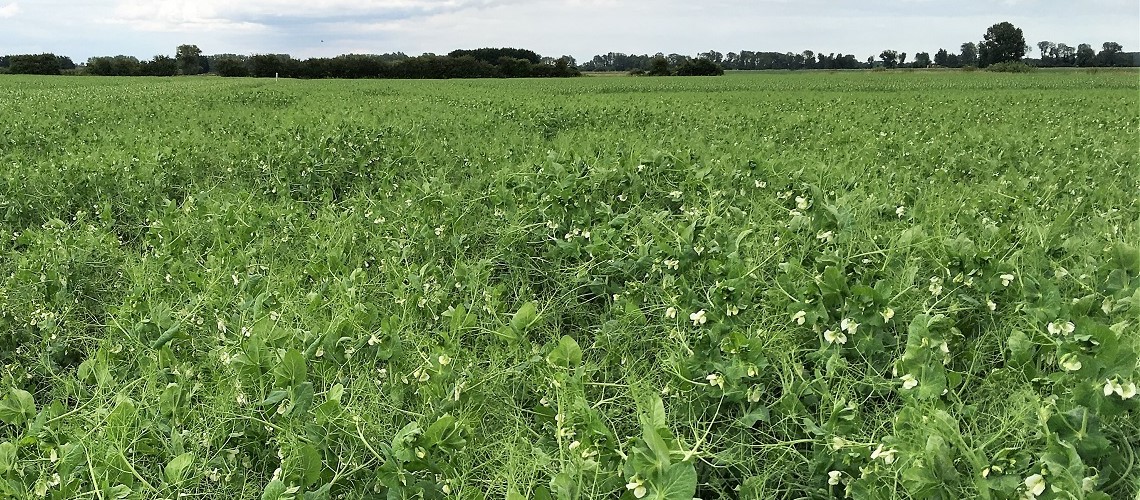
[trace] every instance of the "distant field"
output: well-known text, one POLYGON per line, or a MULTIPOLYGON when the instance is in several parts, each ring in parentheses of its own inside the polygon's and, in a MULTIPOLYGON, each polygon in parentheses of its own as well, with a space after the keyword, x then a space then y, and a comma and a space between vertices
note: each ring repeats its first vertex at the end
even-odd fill
POLYGON ((716 78, 584 78, 564 80, 313 81, 200 78, 0 78, 0 498, 486 498, 491 499, 658 498, 1135 498, 1140 490, 1140 333, 1140 83, 1135 72, 1040 72, 1022 75, 919 71, 732 74, 716 78))

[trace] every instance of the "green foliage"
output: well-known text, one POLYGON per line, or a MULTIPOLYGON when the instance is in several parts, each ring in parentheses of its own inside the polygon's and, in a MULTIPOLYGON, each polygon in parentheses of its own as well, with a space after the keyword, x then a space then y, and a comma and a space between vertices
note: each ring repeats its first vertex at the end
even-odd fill
POLYGON ((1000 63, 992 64, 985 68, 986 70, 991 72, 1014 73, 1028 73, 1034 71, 1035 68, 1022 62, 1002 62, 1000 63))
POLYGON ((250 498, 312 500, 338 498, 1018 498, 1134 498, 1137 493, 1140 273, 1135 74, 1036 72, 1012 79, 986 72, 733 74, 717 79, 608 78, 512 81, 282 81, 188 78, 167 81, 6 77, 0 84, 6 115, 0 130, 0 408, 0 498, 250 498))

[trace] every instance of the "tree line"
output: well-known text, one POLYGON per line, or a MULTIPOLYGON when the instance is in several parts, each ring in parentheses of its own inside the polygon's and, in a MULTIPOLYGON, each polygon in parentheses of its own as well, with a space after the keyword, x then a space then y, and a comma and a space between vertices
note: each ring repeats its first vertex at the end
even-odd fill
POLYGON ((157 55, 148 61, 125 55, 93 57, 78 66, 69 57, 50 54, 14 55, 0 57, 0 73, 57 75, 65 73, 110 76, 167 76, 212 73, 225 77, 278 77, 312 79, 333 78, 392 78, 415 79, 461 78, 570 77, 581 75, 581 71, 617 71, 649 75, 721 75, 726 70, 769 70, 970 67, 984 68, 1009 63, 1046 67, 1119 67, 1140 65, 1140 53, 1126 53, 1118 42, 1104 42, 1098 53, 1088 43, 1073 47, 1063 43, 1037 42, 1040 59, 1026 59, 1025 55, 1033 49, 1025 43, 1023 31, 1006 21, 990 26, 980 42, 964 42, 955 53, 941 47, 932 57, 928 52, 917 52, 908 64, 908 53, 887 49, 862 61, 852 54, 818 53, 808 49, 798 53, 747 51, 722 53, 712 49, 694 57, 678 54, 634 55, 614 52, 596 56, 579 66, 572 57, 543 57, 531 50, 514 48, 485 48, 456 50, 442 56, 429 53, 413 57, 400 52, 388 54, 350 54, 327 58, 296 59, 286 54, 262 54, 252 55, 222 54, 207 56, 195 45, 179 45, 174 56, 157 55))
POLYGON ((581 74, 573 58, 568 56, 557 58, 543 57, 531 50, 511 48, 484 48, 469 50, 456 50, 444 56, 429 54, 413 57, 402 53, 384 54, 352 54, 326 58, 296 59, 286 54, 261 54, 249 56, 226 54, 207 56, 195 45, 182 45, 177 47, 175 56, 157 55, 148 61, 125 55, 92 57, 82 66, 75 65, 70 58, 49 54, 4 56, 0 61, 0 73, 55 75, 67 73, 107 76, 168 76, 212 73, 225 77, 274 77, 311 79, 334 78, 393 78, 416 79, 470 78, 563 77, 573 77, 581 74))
MULTIPOLYGON (((744 50, 723 54, 714 50, 698 54, 697 59, 711 62, 728 70, 786 70, 900 68, 927 68, 934 67, 957 68, 972 67, 985 68, 999 63, 1021 62, 1041 67, 1119 67, 1140 65, 1140 54, 1123 52, 1122 46, 1115 42, 1105 42, 1098 54, 1089 44, 1081 44, 1076 48, 1043 40, 1037 44, 1041 54, 1040 59, 1024 59, 1025 54, 1031 49, 1025 43, 1023 31, 1007 21, 990 26, 980 42, 964 42, 956 53, 940 48, 933 56, 928 52, 917 52, 908 64, 908 53, 888 48, 861 61, 851 54, 819 53, 807 49, 799 53, 764 52, 744 50)), ((678 54, 639 55, 611 52, 595 56, 580 67, 585 71, 616 71, 655 74, 665 63, 672 67, 678 67, 694 58, 678 54)))

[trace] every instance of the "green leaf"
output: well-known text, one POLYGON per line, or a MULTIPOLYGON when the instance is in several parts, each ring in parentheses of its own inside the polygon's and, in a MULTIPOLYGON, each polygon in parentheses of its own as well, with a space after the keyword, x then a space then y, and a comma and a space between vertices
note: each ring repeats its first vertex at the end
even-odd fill
POLYGON ((288 488, 285 483, 280 480, 274 480, 267 484, 260 499, 263 500, 284 500, 291 499, 293 495, 287 495, 288 488))
POLYGON ((660 500, 692 500, 696 494, 697 482, 697 476, 694 465, 690 462, 682 462, 671 465, 653 484, 653 499, 660 500))
POLYGON ((171 460, 164 468, 164 476, 169 484, 177 484, 181 482, 185 479, 185 474, 194 461, 195 457, 193 453, 188 452, 180 455, 171 460))
POLYGON ((1007 346, 1011 354, 1011 361, 1019 365, 1027 364, 1032 360, 1035 347, 1033 343, 1025 333, 1019 330, 1013 330, 1007 340, 1007 346))
POLYGON ((21 425, 35 417, 36 411, 33 396, 28 392, 16 388, 12 388, 8 396, 0 402, 0 420, 9 424, 16 425, 21 425))
POLYGON ((119 484, 107 489, 104 498, 111 500, 126 500, 130 498, 132 490, 128 485, 119 484))
POLYGON ((568 336, 563 336, 555 347, 549 354, 547 358, 548 363, 556 368, 573 369, 580 365, 582 360, 582 352, 577 342, 572 338, 568 336))
POLYGON ((287 352, 279 364, 272 370, 275 377, 275 385, 278 387, 290 387, 298 385, 304 382, 307 378, 307 370, 304 355, 298 350, 294 349, 287 352))
POLYGON ((512 488, 508 490, 506 496, 506 500, 527 500, 526 497, 516 491, 516 490, 512 488))
POLYGON ((537 304, 533 301, 529 301, 521 306, 513 316, 510 322, 511 328, 515 331, 517 335, 521 336, 536 322, 538 317, 537 310, 537 304))
POLYGON ((10 442, 2 442, 0 445, 0 474, 6 473, 12 470, 16 463, 16 446, 10 442))

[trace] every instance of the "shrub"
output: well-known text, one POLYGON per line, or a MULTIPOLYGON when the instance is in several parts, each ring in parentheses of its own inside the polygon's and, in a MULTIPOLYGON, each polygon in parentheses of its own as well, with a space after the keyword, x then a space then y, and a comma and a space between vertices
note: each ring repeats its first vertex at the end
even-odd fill
POLYGON ((1023 62, 1016 62, 1008 61, 990 65, 985 69, 992 72, 1017 73, 1027 73, 1036 70, 1033 67, 1028 65, 1023 62))

